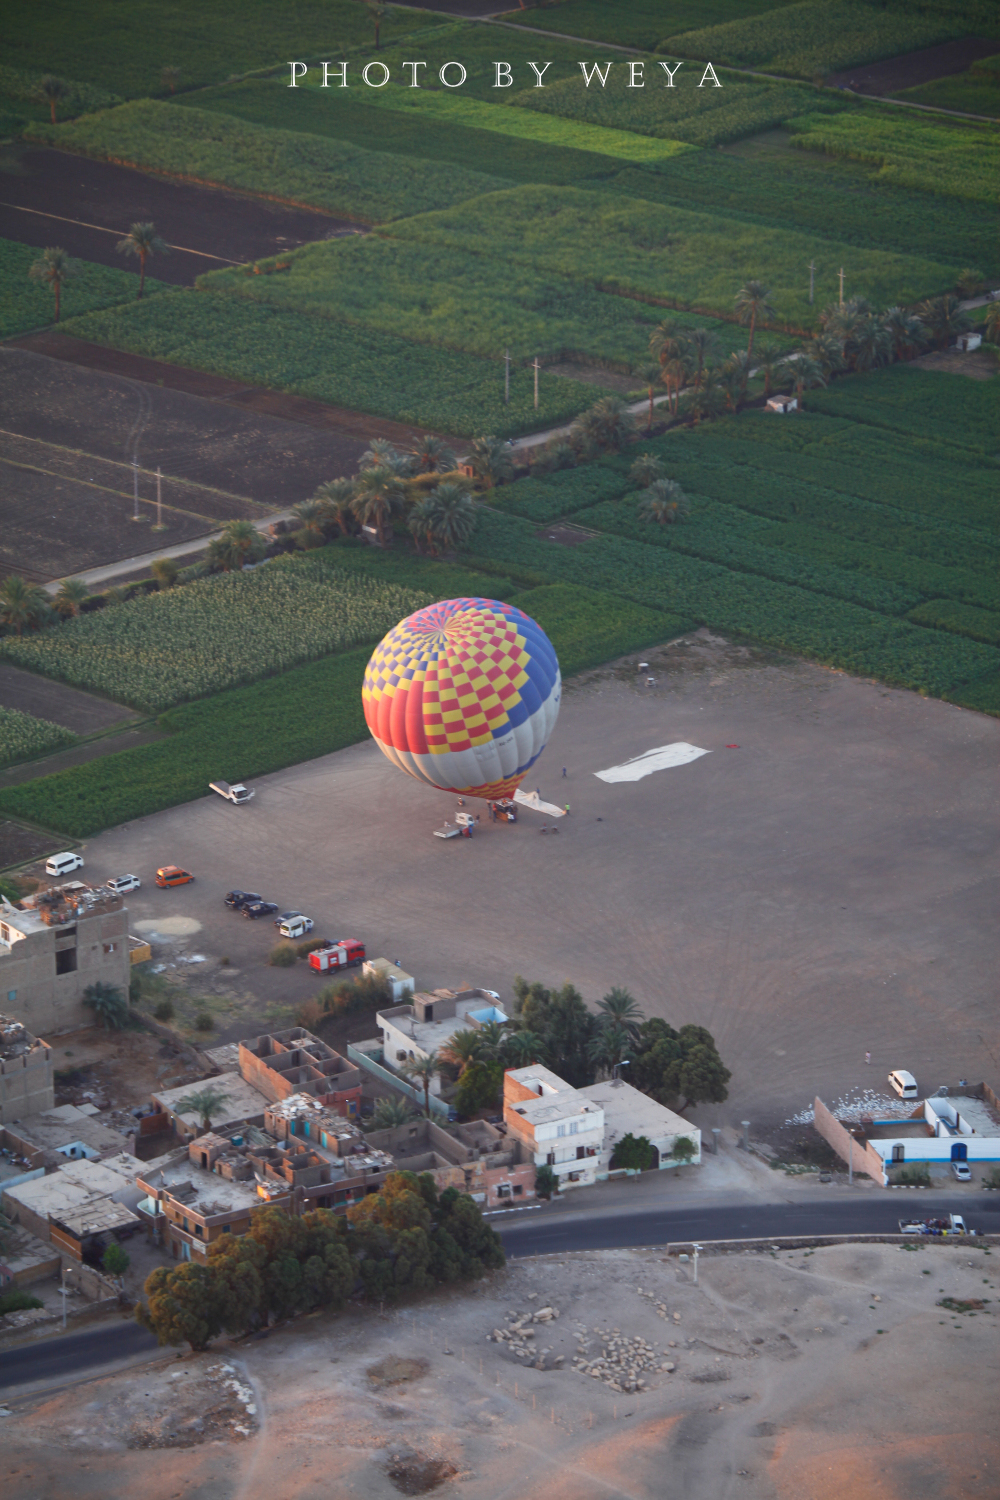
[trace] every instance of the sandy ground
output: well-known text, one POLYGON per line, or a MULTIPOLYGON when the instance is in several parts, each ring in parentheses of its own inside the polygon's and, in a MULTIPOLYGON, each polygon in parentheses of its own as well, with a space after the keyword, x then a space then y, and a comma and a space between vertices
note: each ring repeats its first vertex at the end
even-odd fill
POLYGON ((701 1256, 698 1270, 650 1251, 588 1253, 521 1262, 464 1292, 443 1292, 401 1309, 310 1318, 259 1341, 161 1361, 55 1392, 14 1396, 3 1429, 8 1500, 82 1500, 140 1492, 150 1500, 195 1496, 202 1500, 324 1500, 331 1495, 379 1500, 429 1492, 475 1500, 681 1500, 734 1496, 752 1500, 921 1500, 995 1497, 1000 1457, 993 1416, 997 1352, 995 1256, 982 1248, 847 1246, 809 1251, 701 1256), (558 1320, 533 1321, 546 1305, 559 1310, 558 1320), (172 1449, 154 1464, 142 1449, 172 1449), (642 1378, 644 1390, 615 1389, 642 1378))
MULTIPOLYGON (((526 811, 517 826, 482 824, 472 840, 441 842, 431 833, 454 808, 454 798, 420 786, 393 769, 369 742, 261 779, 253 804, 237 809, 212 796, 94 838, 84 850, 91 879, 133 869, 144 881, 128 907, 166 963, 202 955, 192 970, 232 989, 233 1025, 246 1035, 314 993, 323 981, 305 966, 279 971, 264 966, 275 936, 271 922, 245 923, 222 905, 225 892, 236 885, 314 917, 323 936, 362 938, 371 954, 399 958, 422 987, 476 982, 509 997, 515 973, 556 986, 570 978, 593 1003, 615 984, 628 986, 648 1014, 709 1026, 733 1075, 728 1102, 693 1116, 702 1129, 751 1119, 756 1134, 810 1106, 816 1093, 830 1101, 883 1083, 891 1068, 909 1067, 923 1088, 992 1076, 994 1056, 996 753, 1000 727, 994 719, 814 666, 735 646, 704 633, 646 655, 657 684, 648 689, 632 661, 579 678, 567 687, 557 728, 529 788, 572 805, 557 837, 539 838, 539 816, 526 811), (675 740, 712 752, 636 783, 604 784, 593 773, 675 740), (173 860, 195 871, 196 884, 161 892, 151 884, 156 866, 173 860), (191 923, 185 937, 155 936, 173 916, 191 923)), ((230 1040, 220 1006, 217 1040, 230 1040)))

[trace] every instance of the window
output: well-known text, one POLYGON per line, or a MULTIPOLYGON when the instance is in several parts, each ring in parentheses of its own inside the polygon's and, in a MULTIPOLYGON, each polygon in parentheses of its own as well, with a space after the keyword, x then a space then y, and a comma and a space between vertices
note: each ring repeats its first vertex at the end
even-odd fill
POLYGON ((893 1146, 892 1151, 892 1158, 893 1162, 903 1162, 905 1159, 905 1150, 904 1146, 898 1144, 893 1146))
POLYGON ((556 1155, 554 1151, 548 1153, 547 1158, 547 1164, 550 1166, 554 1166, 556 1161, 556 1155))
POLYGON ((523 1185, 515 1185, 513 1188, 513 1196, 519 1196, 523 1195, 523 1185))
POLYGON ((7 998, 9 1004, 14 1004, 17 999, 17 991, 16 989, 8 991, 7 998))
POLYGON ((196 1223, 194 1227, 194 1232, 196 1236, 200 1237, 204 1237, 204 1230, 202 1226, 196 1223))
POLYGON ((231 1226, 227 1224, 223 1226, 222 1231, 224 1233, 231 1233, 231 1226))
POLYGON ((0 940, 5 944, 10 944, 10 929, 4 924, 0 924, 0 940))
POLYGON ((570 1134, 577 1134, 579 1129, 579 1123, 577 1120, 573 1120, 570 1124, 570 1134))
POLYGON ((106 957, 107 956, 115 953, 117 948, 116 943, 103 943, 103 951, 106 957))
POLYGON ((566 1124, 562 1123, 557 1126, 557 1137, 564 1137, 567 1133, 567 1129, 566 1124))
POLYGON ((58 952, 55 954, 57 976, 75 972, 77 968, 77 951, 75 947, 71 947, 58 952))

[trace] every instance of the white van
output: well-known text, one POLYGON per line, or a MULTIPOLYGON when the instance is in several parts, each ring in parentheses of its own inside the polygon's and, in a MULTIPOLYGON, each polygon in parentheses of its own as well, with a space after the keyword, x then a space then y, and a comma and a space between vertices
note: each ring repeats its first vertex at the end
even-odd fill
POLYGON ((890 1085, 900 1098, 907 1099, 916 1099, 918 1095, 917 1083, 914 1076, 906 1070, 895 1070, 888 1075, 888 1081, 890 1085))
POLYGON ((314 925, 313 920, 301 915, 279 922, 278 929, 280 936, 286 939, 297 939, 305 936, 312 931, 314 925))
POLYGON ((46 874, 52 877, 61 877, 73 871, 84 867, 84 860, 79 854, 68 852, 62 852, 52 856, 47 860, 44 868, 46 874))

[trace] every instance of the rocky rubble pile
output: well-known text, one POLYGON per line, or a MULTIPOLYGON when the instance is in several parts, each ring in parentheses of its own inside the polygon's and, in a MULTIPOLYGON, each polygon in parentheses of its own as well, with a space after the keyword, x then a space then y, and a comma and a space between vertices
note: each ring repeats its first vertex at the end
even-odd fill
POLYGON ((553 1358, 550 1365, 546 1365, 546 1356, 553 1354, 551 1347, 539 1347, 535 1344, 536 1334, 531 1324, 548 1324, 559 1318, 559 1309, 547 1306, 534 1312, 522 1313, 514 1311, 507 1313, 508 1328, 495 1328, 487 1337, 489 1341, 505 1344, 516 1357, 532 1364, 536 1369, 561 1368, 564 1362, 564 1356, 558 1355, 553 1358))
POLYGON ((640 1336, 632 1338, 622 1335, 620 1328, 612 1329, 602 1334, 595 1330, 601 1341, 601 1351, 596 1357, 588 1358, 589 1341, 585 1327, 578 1336, 578 1351, 571 1364, 579 1373, 601 1380, 613 1390, 622 1393, 640 1393, 647 1388, 647 1376, 652 1373, 672 1373, 676 1366, 673 1362, 664 1359, 655 1346, 640 1336))

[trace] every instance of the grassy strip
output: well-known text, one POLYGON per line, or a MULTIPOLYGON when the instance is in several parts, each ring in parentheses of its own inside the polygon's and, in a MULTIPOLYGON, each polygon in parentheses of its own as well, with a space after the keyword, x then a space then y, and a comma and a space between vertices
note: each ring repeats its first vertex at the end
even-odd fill
POLYGON ((422 126, 425 119, 436 119, 479 128, 501 135, 605 155, 636 163, 655 162, 688 152, 693 148, 683 142, 591 125, 535 112, 513 110, 502 104, 489 104, 428 89, 412 90, 391 86, 374 94, 369 102, 379 107, 416 115, 422 126))
POLYGON ((910 613, 909 618, 915 622, 969 637, 968 638, 1000 646, 1000 614, 948 599, 936 599, 918 607, 910 613))
POLYGON ((378 223, 422 211, 428 202, 455 205, 470 197, 507 185, 508 181, 440 162, 415 162, 296 132, 258 127, 209 110, 178 107, 143 99, 63 125, 33 124, 25 131, 28 138, 101 159, 123 161, 146 169, 178 175, 307 205, 362 223, 378 223))
POLYGON ((807 79, 817 79, 837 71, 932 46, 974 32, 976 26, 957 12, 879 7, 854 0, 807 0, 778 10, 710 26, 668 38, 661 49, 673 54, 807 79))
MULTIPOLYGON (((204 86, 254 69, 283 64, 288 59, 330 54, 329 48, 369 46, 373 39, 372 24, 363 6, 352 0, 295 0, 295 5, 275 5, 272 0, 241 0, 237 19, 228 0, 204 0, 195 7, 172 0, 87 0, 86 4, 41 11, 15 6, 4 17, 5 60, 11 68, 38 73, 53 72, 68 78, 81 77, 127 98, 169 92, 161 74, 165 64, 181 68, 180 88, 204 86)), ((393 5, 382 22, 382 43, 387 45, 438 18, 416 9, 393 5)))
POLYGON ((542 628, 556 647, 563 678, 611 661, 630 652, 649 648, 692 628, 691 622, 669 612, 647 608, 597 590, 558 583, 539 587, 513 596, 510 602, 530 615, 542 628))
POLYGON ((16 709, 0 706, 0 767, 31 759, 77 742, 78 737, 64 727, 16 709))
POLYGON ((876 166, 879 178, 891 184, 991 204, 995 202, 997 178, 1000 173, 1000 137, 994 127, 899 111, 869 109, 832 116, 810 114, 790 122, 797 148, 876 166))
MULTIPOLYGON (((50 119, 50 106, 41 89, 44 72, 23 73, 11 67, 0 66, 0 111, 23 122, 50 119)), ((67 92, 58 102, 57 111, 59 117, 63 118, 114 106, 122 102, 120 95, 64 77, 67 92)))
MULTIPOLYGON (((39 249, 0 238, 0 339, 4 339, 52 324, 55 306, 53 292, 45 285, 29 278, 29 269, 43 255, 39 249)), ((139 275, 79 260, 73 275, 63 286, 61 296, 61 316, 70 317, 136 300, 139 283, 139 275)), ((147 276, 146 291, 151 294, 166 290, 165 284, 147 276)))
POLYGON ((291 92, 284 79, 253 79, 175 100, 176 104, 235 116, 255 124, 349 142, 368 150, 450 164, 513 180, 568 185, 613 174, 622 165, 617 159, 601 154, 504 136, 476 127, 422 115, 418 132, 408 112, 377 108, 375 91, 339 90, 331 100, 328 91, 301 87, 291 92))
POLYGON ((361 329, 331 319, 317 320, 297 310, 271 307, 205 291, 180 290, 127 309, 91 314, 65 325, 67 332, 85 340, 273 388, 285 389, 336 405, 447 433, 471 437, 488 431, 505 438, 570 420, 594 401, 593 387, 567 380, 544 380, 539 411, 533 408, 533 375, 526 370, 512 370, 510 405, 504 405, 503 362, 416 344, 385 332, 361 329))
POLYGON ((487 245, 498 261, 550 271, 627 295, 731 316, 737 290, 749 277, 764 277, 781 325, 810 328, 816 320, 802 268, 814 258, 827 265, 832 257, 845 268, 849 287, 881 307, 952 288, 957 270, 938 262, 891 252, 863 251, 805 234, 740 224, 728 219, 616 197, 602 192, 568 188, 525 187, 476 198, 453 210, 428 213, 390 226, 384 233, 393 238, 471 250, 487 245))
MULTIPOLYGON (((958 380, 945 372, 920 369, 904 364, 834 383, 829 389, 809 394, 809 407, 835 417, 848 417, 852 423, 888 429, 894 433, 919 437, 936 430, 967 453, 992 460, 1000 443, 1000 412, 995 381, 958 380)), ((998 514, 994 503, 993 520, 998 514)))
MULTIPOLYGON (((965 200, 960 216, 945 215, 927 183, 919 190, 884 181, 870 165, 788 149, 753 149, 748 145, 733 153, 716 151, 676 157, 653 168, 629 168, 601 186, 602 190, 767 226, 782 225, 798 233, 809 232, 842 244, 921 255, 947 262, 957 259, 981 268, 986 275, 1000 274, 1000 257, 994 208, 965 200)), ((832 252, 817 258, 816 307, 836 299, 839 263, 832 252)))
POLYGON ((736 17, 772 9, 776 0, 668 0, 630 0, 627 5, 608 5, 607 0, 563 0, 559 4, 510 13, 503 18, 506 22, 619 45, 650 50, 660 41, 666 27, 674 32, 721 23, 736 17))

